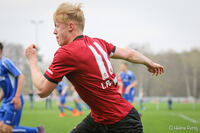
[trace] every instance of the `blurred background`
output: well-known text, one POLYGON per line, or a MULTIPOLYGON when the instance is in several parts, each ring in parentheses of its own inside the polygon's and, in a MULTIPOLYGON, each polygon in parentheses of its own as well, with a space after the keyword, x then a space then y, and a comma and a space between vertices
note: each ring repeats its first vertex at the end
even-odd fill
MULTIPOLYGON (((66 0, 74 3, 79 2, 83 3, 83 9, 86 20, 84 34, 93 37, 101 38, 112 43, 118 47, 127 47, 135 49, 159 63, 165 67, 165 73, 158 77, 154 77, 146 71, 145 67, 141 65, 133 64, 128 63, 128 67, 135 75, 138 82, 135 104, 144 115, 143 122, 145 131, 154 132, 162 131, 165 132, 177 132, 180 130, 170 130, 169 127, 172 126, 187 127, 188 124, 191 127, 196 127, 200 130, 199 124, 200 116, 200 40, 200 0, 100 0, 66 0), (152 122, 148 121, 153 116, 157 115, 152 113, 159 110, 164 112, 160 115, 164 119, 170 116, 165 112, 168 111, 167 103, 169 96, 174 103, 175 114, 181 117, 176 118, 181 120, 170 125, 170 120, 165 121, 161 129, 151 128, 152 122), (143 99, 146 106, 146 110, 141 110, 137 102, 140 100, 139 95, 141 89, 143 92, 143 99), (187 118, 196 121, 194 124, 187 118), (184 113, 185 109, 190 111, 184 113), (180 114, 184 115, 182 119, 180 114), (145 112, 147 117, 145 118, 145 112)), ((58 47, 55 36, 53 34, 54 27, 53 14, 60 3, 67 1, 65 0, 19 0, 15 1, 11 0, 0 0, 0 41, 4 43, 5 47, 4 52, 4 56, 8 57, 14 61, 14 62, 26 76, 24 91, 25 98, 28 102, 28 96, 29 90, 33 88, 32 85, 30 71, 28 67, 27 61, 24 55, 24 50, 30 43, 35 43, 39 50, 38 58, 40 66, 43 72, 47 69, 51 62, 54 54, 58 47)), ((119 66, 120 60, 112 60, 115 72, 119 72, 119 66)), ((26 110, 24 110, 25 114, 21 123, 26 123, 26 110)), ((196 130, 185 130, 186 133, 192 131, 196 132, 196 130)), ((34 95, 37 102, 41 99, 34 95)), ((171 118, 174 119, 174 115, 170 113, 171 118)), ((70 83, 65 79, 64 80, 70 85, 70 83)), ((157 124, 160 124, 161 119, 157 124)), ((28 110, 28 104, 26 109, 28 110)))

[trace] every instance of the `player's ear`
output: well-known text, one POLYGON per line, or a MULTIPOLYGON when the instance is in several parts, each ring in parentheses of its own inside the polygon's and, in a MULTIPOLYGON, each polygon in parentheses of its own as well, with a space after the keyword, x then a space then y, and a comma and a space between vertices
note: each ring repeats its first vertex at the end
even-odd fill
POLYGON ((72 32, 74 30, 75 26, 74 22, 72 21, 70 21, 68 27, 70 32, 72 32))

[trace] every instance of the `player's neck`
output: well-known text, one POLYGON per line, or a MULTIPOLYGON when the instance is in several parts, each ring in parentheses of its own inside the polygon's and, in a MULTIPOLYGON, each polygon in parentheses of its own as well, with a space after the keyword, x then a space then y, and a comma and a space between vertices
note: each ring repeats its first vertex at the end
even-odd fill
POLYGON ((84 34, 82 33, 84 32, 78 31, 74 33, 71 38, 70 42, 73 42, 76 37, 84 34))
POLYGON ((122 71, 124 71, 124 73, 127 73, 128 70, 126 69, 122 71))

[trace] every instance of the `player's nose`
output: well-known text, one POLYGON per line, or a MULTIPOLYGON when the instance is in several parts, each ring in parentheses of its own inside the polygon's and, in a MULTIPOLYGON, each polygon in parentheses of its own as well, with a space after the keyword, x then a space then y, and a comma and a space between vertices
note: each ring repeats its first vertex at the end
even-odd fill
POLYGON ((57 35, 55 34, 57 34, 57 30, 55 29, 54 28, 53 34, 57 35))

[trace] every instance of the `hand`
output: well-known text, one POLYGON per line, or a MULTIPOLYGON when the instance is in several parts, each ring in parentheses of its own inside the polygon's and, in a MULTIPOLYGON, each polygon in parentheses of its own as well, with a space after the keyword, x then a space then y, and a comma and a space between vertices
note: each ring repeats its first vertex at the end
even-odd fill
POLYGON ((64 96, 65 95, 65 91, 62 91, 61 96, 64 96))
POLYGON ((120 90, 118 91, 121 96, 123 95, 123 94, 122 90, 120 90))
POLYGON ((14 103, 14 107, 17 111, 18 110, 21 108, 21 101, 20 97, 14 97, 11 102, 13 105, 14 103))
POLYGON ((129 94, 131 88, 128 86, 125 91, 125 94, 129 94))
POLYGON ((25 51, 25 54, 28 60, 38 59, 37 58, 37 49, 35 45, 33 44, 32 44, 28 46, 25 51))
POLYGON ((151 64, 147 66, 148 71, 152 73, 152 77, 154 75, 158 76, 160 74, 164 73, 164 67, 162 65, 152 62, 151 64))

